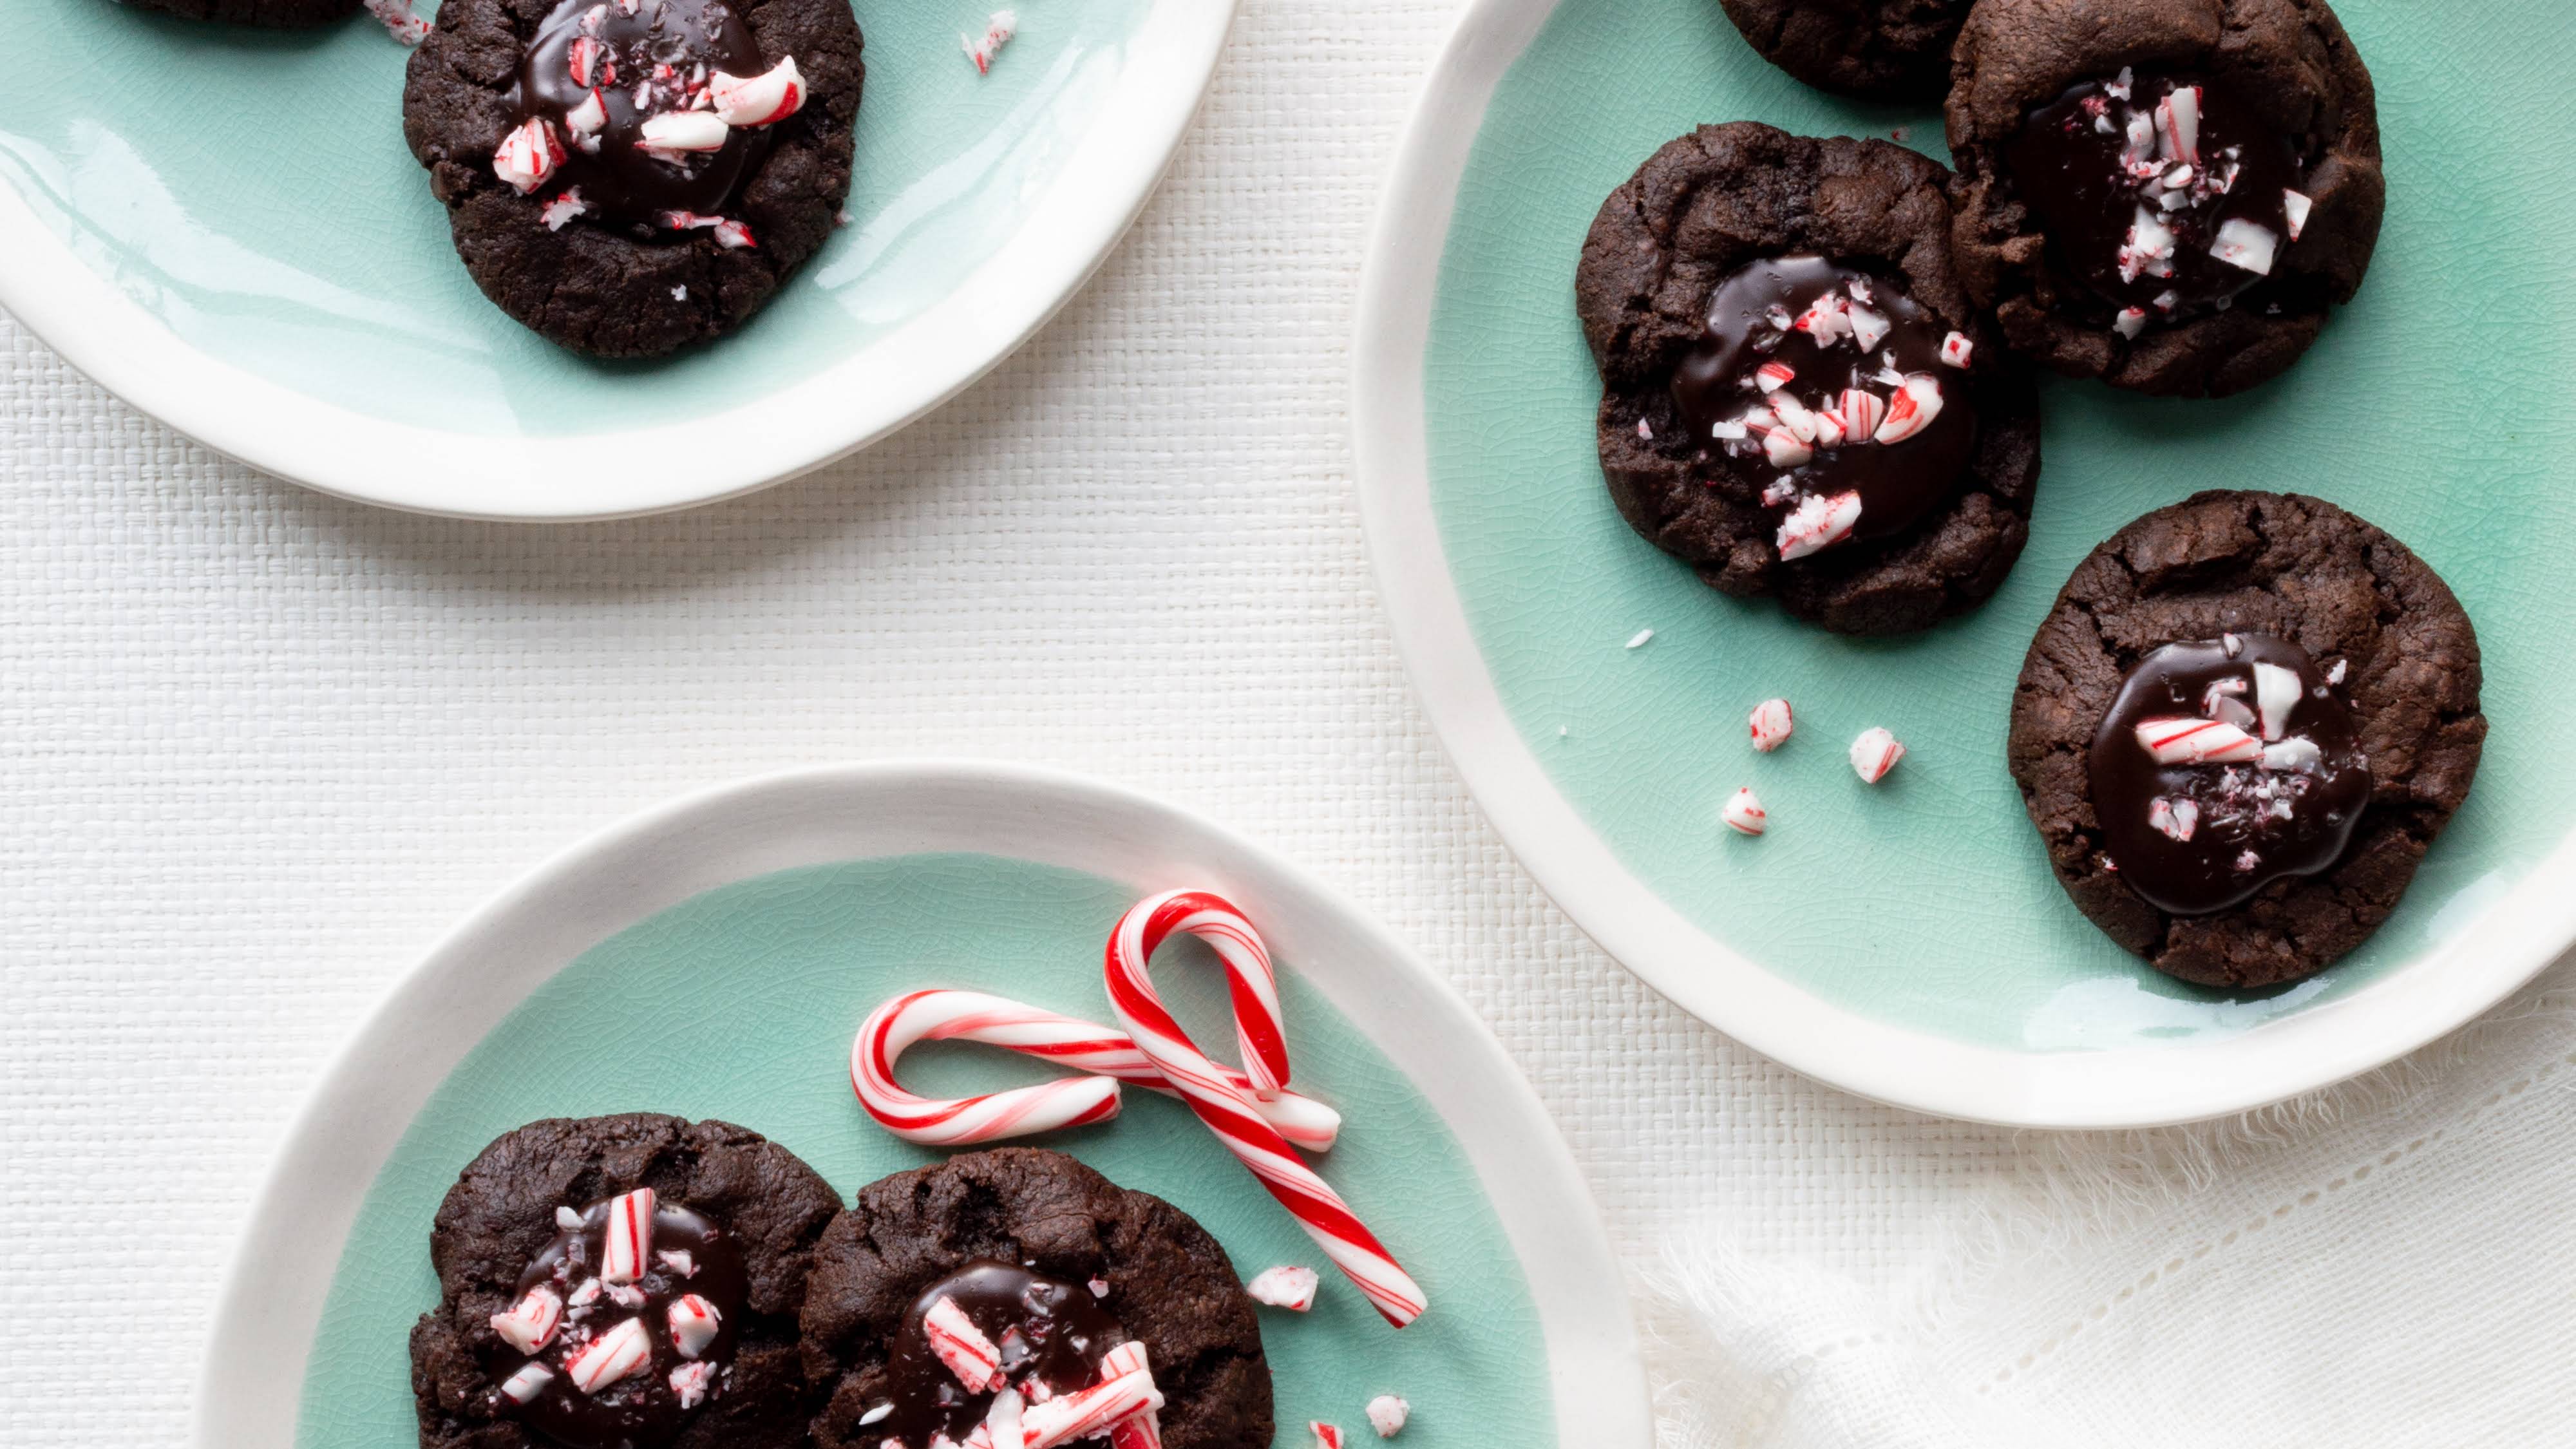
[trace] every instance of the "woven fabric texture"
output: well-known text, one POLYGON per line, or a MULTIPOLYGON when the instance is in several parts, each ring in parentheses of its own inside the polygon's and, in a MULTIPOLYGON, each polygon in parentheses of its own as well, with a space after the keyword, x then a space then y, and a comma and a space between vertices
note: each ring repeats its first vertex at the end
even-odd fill
MULTIPOLYGON (((1247 0, 1208 104, 1158 197, 1094 282, 1034 341, 959 400, 872 451, 765 494, 685 515, 587 527, 509 527, 402 516, 326 499, 223 462, 110 397, 0 318, 0 893, 10 940, 0 955, 0 1200, 16 1232, 0 1267, 0 1444, 177 1444, 214 1290, 248 1200, 290 1115, 331 1051, 397 973, 457 916, 570 840, 678 792, 784 766, 907 754, 964 754, 1058 765, 1145 787, 1256 836, 1315 870, 1410 941, 1489 1021, 1563 1126, 1623 1254, 1647 1271, 1680 1239, 1879 1292, 1948 1252, 1958 1216, 2094 1147, 1915 1117, 1816 1086, 1723 1039, 1643 989, 1557 914, 1482 821, 1411 699, 1369 576, 1348 473, 1345 364, 1362 240, 1404 110, 1450 19, 1450 0, 1247 0)), ((2566 1094, 2540 1090, 2517 1107, 2555 1115, 2494 1149, 2568 1145, 2566 1094)), ((1720 1431, 1756 1433, 1727 1400, 1720 1431)))

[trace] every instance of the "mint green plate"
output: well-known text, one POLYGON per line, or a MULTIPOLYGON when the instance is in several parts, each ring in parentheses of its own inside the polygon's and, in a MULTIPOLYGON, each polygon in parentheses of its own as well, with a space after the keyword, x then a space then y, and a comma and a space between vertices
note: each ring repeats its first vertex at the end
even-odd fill
POLYGON ((1758 60, 1709 0, 1478 0, 1463 19, 1415 115, 1369 261, 1357 347, 1356 428, 1363 511, 1401 643, 1430 712, 1484 807, 1551 894, 1620 960, 1700 1016, 1805 1071, 1869 1095, 1941 1113, 2036 1124, 2107 1125, 2201 1117, 2270 1101, 2391 1059, 2498 1000, 2576 937, 2565 881, 2576 784, 2576 676, 2562 657, 2576 630, 2576 496, 2566 379, 2576 375, 2576 158, 2531 140, 2576 128, 2576 100, 2547 64, 2496 63, 2496 37, 2537 58, 2576 51, 2576 11, 2547 0, 2494 0, 2474 26, 2442 7, 2354 0, 2339 9, 2377 77, 2391 198, 2385 232, 2364 292, 2287 378, 2227 402, 2156 401, 2054 380, 2045 388, 2045 461, 2029 548, 2002 592, 1974 616, 1905 640, 1836 639, 1709 590, 1626 528, 1601 487, 1592 427, 1600 387, 1572 311, 1572 267, 1600 200, 1661 143, 1699 123, 1751 117, 1803 133, 1891 134, 1943 157, 1938 115, 1853 105, 1805 88, 1758 60), (2131 516, 2212 486, 2295 488, 2337 500, 2407 541, 2452 583, 2481 630, 2491 734, 2477 790, 2429 857, 2402 909, 2367 946, 2311 982, 2271 994, 2223 997, 2165 979, 2115 948, 2078 915, 2054 883, 2002 761, 2009 692, 2032 631, 2076 560, 2131 516), (1869 726, 1892 728, 1911 753, 1879 788, 1856 780, 1844 747, 1869 726), (1798 737, 1770 758, 1746 746, 1745 712, 1772 694, 1793 700, 1798 737), (1719 828, 1717 805, 1749 783, 1771 810, 1771 833, 1748 841, 1719 828))
POLYGON ((454 255, 444 215, 403 143, 400 104, 405 51, 369 18, 295 34, 198 24, 101 0, 20 0, 10 14, 15 79, 0 95, 0 301, 102 383, 217 449, 315 487, 421 511, 512 517, 589 517, 683 506, 777 480, 881 436, 964 386, 1029 334, 1095 267, 1151 192, 1205 86, 1232 10, 1231 0, 1030 0, 1019 33, 982 77, 962 54, 958 32, 983 29, 994 0, 853 1, 868 44, 849 222, 742 333, 656 363, 597 363, 546 344, 486 302, 454 255), (600 466, 602 439, 620 437, 619 466, 600 466))
MULTIPOLYGON (((1345 1112, 1343 1140, 1317 1164, 1422 1283, 1433 1309, 1399 1334, 1331 1271, 1312 1314, 1264 1313, 1282 1445, 1307 1444, 1313 1419, 1364 1433, 1366 1400, 1392 1391, 1414 1404, 1408 1444, 1646 1448, 1647 1415, 1617 1271, 1573 1168, 1534 1097, 1465 1006, 1366 920, 1250 846, 1147 800, 1062 776, 985 767, 885 765, 776 777, 689 800, 578 848, 472 919, 406 981, 327 1076, 275 1169, 225 1291, 201 1395, 200 1445, 408 1446, 416 1443, 405 1334, 437 1296, 425 1249, 433 1211, 460 1168, 496 1135, 537 1117, 651 1110, 740 1122, 791 1148, 847 1195, 879 1176, 937 1158, 874 1127, 851 1097, 846 1061, 857 1023, 884 998, 932 983, 988 990, 1094 1020, 1106 1019, 1099 960, 1112 924, 1142 893, 1191 881, 1241 903, 1278 951, 1296 1084, 1345 1112)), ((1045 1140, 1129 1186, 1163 1195, 1209 1227, 1245 1275, 1275 1263, 1324 1264, 1311 1241, 1180 1103, 1130 1091, 1117 1121, 1045 1140)), ((1037 1079, 1042 1068, 983 1048, 928 1047, 904 1064, 907 1085, 936 1096, 1037 1079)), ((1221 973, 1195 941, 1165 951, 1157 981, 1202 1042, 1229 1041, 1221 973)))

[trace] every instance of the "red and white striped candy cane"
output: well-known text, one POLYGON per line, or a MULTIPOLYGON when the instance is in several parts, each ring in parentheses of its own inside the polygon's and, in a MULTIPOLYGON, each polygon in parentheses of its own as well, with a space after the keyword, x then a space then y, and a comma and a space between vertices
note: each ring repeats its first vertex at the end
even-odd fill
POLYGON ((1106 948, 1105 981, 1114 1013, 1140 1050, 1228 1148, 1293 1216, 1391 1324, 1403 1328, 1428 1306, 1421 1290, 1349 1208, 1295 1153, 1288 1141, 1261 1115, 1255 1094, 1265 1082, 1272 1091, 1284 1090, 1289 1075, 1275 981, 1267 953, 1250 922, 1221 897, 1197 891, 1171 891, 1143 900, 1121 919, 1106 948), (1175 931, 1199 936, 1217 950, 1227 969, 1249 1081, 1225 1070, 1201 1052, 1164 1007, 1148 974, 1151 954, 1175 931))
MULTIPOLYGON (((853 1042, 850 1067, 853 1091, 873 1119, 899 1137, 927 1145, 956 1147, 1108 1120, 1118 1114, 1121 1081, 1179 1096, 1128 1036, 1108 1027, 978 992, 932 989, 910 992, 882 1004, 863 1024, 853 1042), (960 1099, 928 1099, 911 1094, 895 1082, 894 1063, 914 1043, 962 1039, 1003 1048, 1088 1075, 960 1099)), ((1337 1137, 1341 1116, 1324 1102, 1283 1091, 1257 1108, 1285 1138, 1311 1151, 1329 1150, 1337 1137)), ((1229 1073, 1250 1092, 1251 1078, 1229 1073)), ((1275 1023, 1275 986, 1270 995, 1275 1023)))

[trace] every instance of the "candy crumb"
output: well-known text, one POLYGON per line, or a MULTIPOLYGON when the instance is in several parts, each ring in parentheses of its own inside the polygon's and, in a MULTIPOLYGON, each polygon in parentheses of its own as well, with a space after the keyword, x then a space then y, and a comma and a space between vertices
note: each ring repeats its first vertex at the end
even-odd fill
POLYGON ((1748 719, 1751 742, 1757 752, 1768 753, 1776 749, 1790 737, 1794 729, 1793 713, 1789 702, 1782 698, 1767 699, 1753 708, 1748 719))
POLYGON ((674 300, 685 302, 688 294, 688 288, 684 284, 673 287, 671 294, 674 300))
POLYGON ((1262 1271, 1245 1284, 1246 1293, 1258 1303, 1302 1313, 1310 1310, 1315 1300, 1319 1279, 1315 1269, 1291 1265, 1280 1265, 1262 1271))
POLYGON ((1727 801, 1721 812, 1721 819, 1731 829, 1746 836, 1760 836, 1767 829, 1767 814, 1758 798, 1748 786, 1740 789, 1727 801))
POLYGON ((1849 754, 1851 765, 1863 781, 1873 784, 1879 782, 1907 752, 1905 748, 1887 729, 1874 727, 1863 732, 1853 741, 1849 754))
POLYGON ((430 22, 414 13, 408 0, 366 0, 366 8, 386 29, 393 39, 407 48, 419 46, 431 29, 430 22))
POLYGON ((1086 1285, 1089 1291, 1095 1299, 1105 1299, 1110 1290, 1110 1284, 1104 1279, 1095 1277, 1088 1280, 1086 1285))
POLYGON ((1630 650, 1640 648, 1652 639, 1655 631, 1651 628, 1645 628, 1640 630, 1627 641, 1624 647, 1630 650))
POLYGON ((1337 1426, 1319 1421, 1312 1421, 1310 1427, 1321 1449, 1343 1449, 1344 1439, 1343 1433, 1337 1426))
POLYGON ((1397 1395, 1385 1394, 1372 1399, 1366 1406, 1365 1412, 1372 1426, 1381 1438, 1391 1438, 1403 1428, 1409 1419, 1410 1406, 1406 1400, 1397 1395))
POLYGON ((1005 9, 993 12, 981 37, 961 34, 960 39, 966 56, 973 63, 980 74, 988 74, 995 55, 1016 33, 1018 18, 1014 10, 1005 9))

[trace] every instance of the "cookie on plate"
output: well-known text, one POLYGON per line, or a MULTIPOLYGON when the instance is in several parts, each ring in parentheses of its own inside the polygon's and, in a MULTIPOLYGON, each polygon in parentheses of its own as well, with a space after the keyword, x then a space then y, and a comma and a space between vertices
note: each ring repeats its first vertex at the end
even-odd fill
POLYGON ((2116 942, 2171 976, 2219 988, 2260 988, 2316 973, 2366 939, 2393 910, 2427 849, 2469 792, 2486 733, 2476 632, 2448 587, 2421 559, 2379 529, 2318 498, 2259 492, 2207 492, 2137 519, 2094 550, 2076 569, 2032 643, 2014 695, 2009 764, 2059 881, 2081 911, 2116 942))
POLYGON ((1120 1188, 1069 1156, 1041 1149, 1003 1148, 960 1155, 872 1183, 823 1236, 804 1308, 805 1367, 829 1398, 813 1427, 821 1449, 879 1449, 892 1439, 908 1449, 928 1449, 937 1435, 962 1445, 985 1419, 996 1391, 966 1389, 933 1349, 925 1322, 946 1301, 1000 1350, 999 1374, 1033 1406, 1103 1381, 1101 1359, 1122 1344, 1138 1344, 1163 1400, 1158 1426, 1166 1449, 1267 1449, 1273 1434, 1272 1391, 1254 1308, 1221 1246, 1192 1219, 1159 1198, 1120 1188))
POLYGON ((2015 348, 2064 373, 2156 395, 2227 395, 2284 371, 2316 340, 2332 307, 2351 300, 2364 278, 2381 225, 2384 187, 2372 78, 2325 0, 1980 0, 1958 40, 1946 126, 1959 176, 1957 236, 1961 276, 2015 348))
POLYGON ((441 1288, 440 1304, 416 1323, 410 1345, 422 1449, 508 1449, 543 1444, 579 1449, 754 1449, 802 1445, 816 1400, 801 1371, 797 1324, 815 1245, 842 1208, 836 1192, 796 1156, 740 1126, 641 1114, 534 1122, 497 1138, 464 1171, 435 1214, 430 1250, 441 1288))
POLYGON ((1775 596, 1791 615, 1846 634, 1886 634, 1920 629, 1981 603, 2000 584, 2024 546, 2040 462, 2038 400, 2027 370, 1991 337, 1952 268, 1946 169, 1919 154, 1876 140, 1800 138, 1755 122, 1703 127, 1662 147, 1605 201, 1586 238, 1576 276, 1576 309, 1605 385, 1596 428, 1605 482, 1623 517, 1649 542, 1693 566, 1708 584, 1733 596, 1775 596))
POLYGON ((446 0, 428 37, 410 59, 404 96, 405 137, 449 215, 453 242, 479 288, 510 316, 561 346, 605 358, 656 355, 730 332, 759 310, 831 232, 850 186, 854 120, 864 79, 861 34, 846 0, 446 0))
POLYGON ((1890 102, 1938 100, 1948 88, 1950 49, 1969 7, 1969 0, 1720 0, 1727 15, 1757 53, 1805 84, 1864 99, 1890 102))
POLYGON ((359 10, 363 0, 118 0, 138 7, 194 20, 250 25, 267 28, 310 28, 343 19, 359 10))

